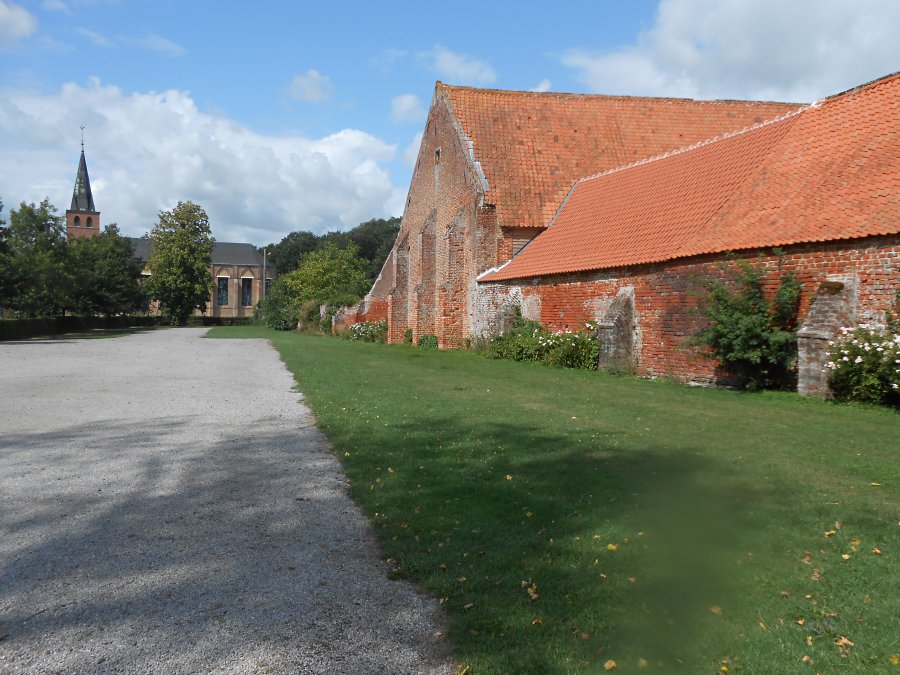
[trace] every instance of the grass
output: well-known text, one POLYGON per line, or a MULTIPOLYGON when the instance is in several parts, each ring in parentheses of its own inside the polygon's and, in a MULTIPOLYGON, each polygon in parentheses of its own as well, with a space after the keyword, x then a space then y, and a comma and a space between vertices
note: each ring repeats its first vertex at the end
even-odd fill
POLYGON ((889 410, 835 405, 778 393, 749 394, 487 359, 463 352, 427 352, 408 347, 350 342, 250 328, 215 328, 213 337, 266 337, 277 347, 344 465, 353 494, 374 523, 392 576, 411 580, 443 603, 458 661, 475 673, 536 673, 597 672, 613 660, 619 672, 755 673, 900 672, 900 415, 889 410))

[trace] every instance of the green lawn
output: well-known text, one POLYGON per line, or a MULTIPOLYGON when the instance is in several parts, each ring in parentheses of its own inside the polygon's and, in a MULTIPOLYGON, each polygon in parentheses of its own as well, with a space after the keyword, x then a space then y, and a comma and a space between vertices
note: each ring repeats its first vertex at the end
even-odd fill
POLYGON ((345 467, 353 495, 373 520, 394 577, 411 579, 445 606, 458 661, 475 673, 600 672, 611 659, 619 672, 753 673, 900 672, 900 414, 887 410, 833 405, 785 394, 749 394, 486 359, 466 352, 424 352, 411 347, 366 344, 248 328, 216 328, 213 337, 267 337, 276 345, 345 467))

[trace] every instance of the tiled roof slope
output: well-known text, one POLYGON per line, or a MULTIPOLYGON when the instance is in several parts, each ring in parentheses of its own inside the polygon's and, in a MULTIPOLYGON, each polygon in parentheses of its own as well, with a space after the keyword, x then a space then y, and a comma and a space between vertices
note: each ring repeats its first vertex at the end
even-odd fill
POLYGON ((480 279, 490 281, 629 266, 709 253, 900 233, 900 72, 755 127, 655 159, 582 180, 575 185, 552 225, 503 268, 480 279))
POLYGON ((549 223, 573 183, 580 178, 673 150, 715 136, 747 127, 798 108, 798 104, 726 100, 702 101, 687 99, 521 92, 450 86, 437 82, 437 92, 447 100, 465 136, 473 145, 474 159, 480 163, 489 187, 484 201, 496 207, 499 224, 503 226, 544 227, 549 223))

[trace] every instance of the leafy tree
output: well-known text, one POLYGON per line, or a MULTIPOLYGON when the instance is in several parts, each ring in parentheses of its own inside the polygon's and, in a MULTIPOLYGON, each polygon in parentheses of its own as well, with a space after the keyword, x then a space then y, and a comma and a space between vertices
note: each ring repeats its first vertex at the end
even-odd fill
POLYGON ((342 249, 329 242, 320 250, 309 253, 296 270, 279 275, 258 308, 258 314, 265 324, 275 328, 290 330, 295 328, 300 318, 301 307, 307 307, 311 313, 314 308, 317 317, 318 306, 323 304, 336 308, 342 305, 351 305, 360 299, 369 288, 370 282, 365 273, 365 261, 358 256, 356 246, 352 243, 346 248, 342 249))
POLYGON ((137 282, 143 267, 135 257, 130 241, 120 235, 116 224, 109 224, 98 236, 91 238, 79 238, 69 242, 70 269, 74 278, 72 309, 81 315, 111 315, 131 313, 146 308, 146 299, 142 288, 137 282))
POLYGON ((319 248, 319 239, 315 234, 305 231, 290 232, 277 244, 273 244, 266 247, 269 260, 273 263, 280 274, 289 272, 297 268, 305 255, 319 248))
POLYGON ((67 250, 64 220, 46 198, 38 205, 22 202, 19 209, 10 212, 10 225, 2 229, 0 236, 0 283, 3 293, 3 304, 21 316, 40 317, 62 315, 70 304, 72 280, 67 263, 67 250))
POLYGON ((365 271, 370 281, 374 281, 392 247, 400 226, 400 218, 382 219, 378 218, 361 223, 349 231, 331 231, 319 236, 307 231, 291 232, 278 243, 267 246, 269 258, 277 268, 280 275, 298 268, 306 256, 331 244, 342 250, 354 243, 357 247, 359 257, 365 261, 365 271))
POLYGON ((348 233, 350 238, 359 248, 359 256, 367 262, 366 268, 367 276, 374 282, 392 248, 400 228, 400 218, 380 219, 370 220, 360 224, 348 233))
POLYGON ((198 205, 188 201, 179 203, 173 210, 160 212, 159 221, 150 233, 151 252, 148 264, 151 274, 144 284, 149 296, 159 301, 161 308, 171 316, 174 324, 183 325, 195 308, 204 312, 213 286, 210 268, 214 241, 206 212, 198 205))
POLYGON ((308 254, 299 268, 295 271, 297 288, 301 302, 314 300, 321 304, 337 305, 344 304, 352 304, 359 300, 369 289, 369 280, 365 273, 365 261, 360 258, 356 247, 353 243, 342 249, 331 243, 320 250, 308 254))
POLYGON ((696 341, 709 347, 715 357, 732 374, 740 378, 746 387, 751 389, 786 388, 792 384, 796 355, 796 334, 801 285, 798 279, 791 273, 780 275, 777 291, 771 299, 766 296, 764 284, 766 274, 763 267, 743 261, 719 265, 725 277, 702 280, 707 295, 701 300, 701 310, 709 322, 697 335, 696 341))

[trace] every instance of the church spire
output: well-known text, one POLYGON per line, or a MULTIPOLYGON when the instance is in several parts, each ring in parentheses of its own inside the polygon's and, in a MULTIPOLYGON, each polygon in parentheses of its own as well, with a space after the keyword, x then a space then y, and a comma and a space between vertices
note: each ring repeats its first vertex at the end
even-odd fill
POLYGON ((95 206, 90 185, 89 177, 85 157, 83 144, 71 203, 70 210, 77 211, 96 212, 95 206))
POLYGON ((67 237, 70 239, 82 237, 93 237, 99 233, 100 223, 100 214, 96 209, 90 185, 84 150, 83 125, 82 128, 82 146, 79 164, 70 208, 66 212, 66 223, 67 237))

